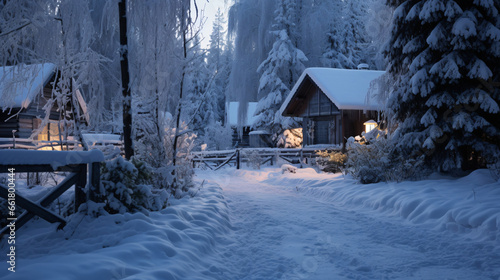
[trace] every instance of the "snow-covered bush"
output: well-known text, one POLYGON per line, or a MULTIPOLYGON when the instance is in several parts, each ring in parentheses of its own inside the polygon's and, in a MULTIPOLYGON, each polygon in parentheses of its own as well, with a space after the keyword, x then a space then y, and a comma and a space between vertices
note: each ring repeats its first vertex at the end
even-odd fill
POLYGON ((248 167, 252 167, 254 169, 260 169, 263 159, 262 158, 257 150, 253 150, 247 151, 243 150, 241 151, 242 155, 241 156, 246 158, 248 159, 247 164, 248 167))
POLYGON ((339 151, 330 151, 327 150, 323 151, 317 151, 316 154, 320 156, 316 160, 317 164, 322 171, 327 172, 335 173, 340 172, 344 169, 346 160, 347 160, 347 155, 339 151))
POLYGON ((282 174, 287 173, 297 173, 297 167, 294 166, 289 164, 283 164, 281 167, 282 174))
POLYGON ((277 147, 292 148, 298 148, 302 147, 303 139, 302 128, 297 128, 293 129, 289 129, 285 130, 282 134, 278 136, 277 143, 277 147))
POLYGON ((162 189, 154 188, 151 184, 152 169, 144 162, 133 158, 130 162, 121 157, 116 157, 115 159, 109 160, 103 165, 101 176, 103 199, 105 203, 105 210, 111 213, 121 213, 145 210, 159 210, 165 207, 168 197, 166 190, 162 189))
POLYGON ((364 184, 375 183, 382 181, 401 181, 407 179, 415 179, 424 176, 426 173, 423 167, 423 156, 413 158, 406 155, 395 149, 391 140, 384 137, 372 140, 370 144, 363 144, 355 141, 351 136, 346 143, 347 150, 346 173, 350 174, 364 184))
POLYGON ((171 193, 175 194, 176 199, 186 195, 193 184, 192 179, 194 172, 192 167, 191 152, 195 146, 196 135, 190 131, 186 125, 182 124, 180 127, 181 131, 179 133, 177 147, 174 148, 175 127, 173 121, 168 121, 165 127, 164 141, 167 159, 165 159, 166 163, 163 169, 156 173, 157 175, 162 182, 165 182, 171 193), (173 161, 175 153, 175 165, 173 161))
POLYGON ((199 138, 201 143, 207 145, 205 150, 219 150, 230 149, 232 146, 232 136, 233 132, 232 128, 228 125, 224 126, 221 122, 218 121, 213 124, 205 127, 203 136, 199 138))
POLYGON ((489 169, 493 177, 497 179, 498 180, 500 180, 500 161, 497 162, 493 164, 488 165, 488 169, 489 169))

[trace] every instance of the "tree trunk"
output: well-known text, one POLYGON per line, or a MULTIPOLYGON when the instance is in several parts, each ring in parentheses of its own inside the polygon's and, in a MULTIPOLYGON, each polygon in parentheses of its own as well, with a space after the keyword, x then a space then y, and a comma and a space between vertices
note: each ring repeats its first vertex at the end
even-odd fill
POLYGON ((123 102, 123 126, 124 142, 125 158, 129 159, 133 156, 132 137, 131 133, 132 131, 132 124, 131 99, 130 82, 128 60, 127 26, 127 16, 126 0, 121 0, 118 2, 119 8, 119 17, 120 39, 120 53, 121 75, 123 102))
MULTIPOLYGON (((177 174, 176 168, 177 160, 177 155, 180 125, 181 112, 182 106, 183 90, 185 75, 186 67, 183 65, 181 81, 180 82, 179 103, 177 109, 176 124, 173 147, 173 164, 174 168, 172 174, 174 177, 173 183, 175 189, 177 180, 176 176, 177 174)), ((181 28, 182 28, 183 52, 184 63, 187 58, 187 37, 186 39, 188 29, 183 20, 181 28)))

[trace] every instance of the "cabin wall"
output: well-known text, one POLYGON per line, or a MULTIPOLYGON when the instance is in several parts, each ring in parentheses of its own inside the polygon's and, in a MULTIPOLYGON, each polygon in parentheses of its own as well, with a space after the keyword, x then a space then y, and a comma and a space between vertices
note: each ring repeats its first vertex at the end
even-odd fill
POLYGON ((302 124, 303 130, 304 144, 308 145, 325 144, 338 145, 346 143, 346 138, 359 135, 365 130, 363 123, 371 119, 377 120, 378 112, 370 110, 369 111, 357 110, 343 110, 341 114, 336 114, 329 116, 308 117, 304 118, 302 124))
POLYGON ((316 86, 312 86, 310 89, 310 93, 309 97, 306 102, 307 105, 303 111, 300 115, 302 117, 310 117, 329 116, 337 114, 340 114, 340 112, 336 105, 316 86))

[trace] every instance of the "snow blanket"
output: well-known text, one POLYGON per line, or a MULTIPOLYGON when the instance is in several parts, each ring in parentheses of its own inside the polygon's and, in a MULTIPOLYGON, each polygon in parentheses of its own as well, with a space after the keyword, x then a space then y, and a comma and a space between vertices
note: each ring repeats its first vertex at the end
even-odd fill
POLYGON ((41 220, 32 221, 19 230, 16 237, 16 273, 8 272, 5 258, 7 251, 7 243, 4 238, 1 245, 2 263, 0 271, 0 279, 50 279, 54 280, 89 279, 95 280, 142 279, 205 279, 216 278, 219 272, 218 264, 211 262, 209 258, 220 238, 228 229, 229 224, 226 203, 219 187, 213 184, 206 184, 194 198, 188 197, 178 200, 170 199, 173 205, 159 212, 101 216, 97 218, 74 215, 67 226, 62 231, 56 231, 57 226, 41 220))
POLYGON ((219 263, 225 263, 223 273, 219 279, 326 279, 413 279, 454 279, 500 279, 500 249, 498 236, 499 184, 487 171, 479 170, 464 178, 457 179, 435 176, 426 181, 388 184, 361 185, 351 178, 329 174, 318 174, 312 169, 298 169, 296 173, 282 173, 281 168, 266 168, 262 170, 235 170, 230 168, 216 172, 197 170, 197 176, 215 181, 222 187, 228 206, 233 230, 229 232, 225 248, 218 250, 219 263))
POLYGON ((325 174, 318 174, 312 169, 299 169, 298 175, 286 174, 280 176, 270 173, 265 182, 276 185, 282 185, 292 187, 303 193, 337 205, 342 205, 353 209, 370 208, 388 214, 397 216, 417 224, 429 224, 440 230, 450 230, 456 232, 466 233, 473 238, 482 238, 500 241, 500 180, 496 179, 488 170, 478 170, 463 178, 457 178, 447 177, 435 174, 426 180, 395 183, 360 184, 349 176, 325 174))

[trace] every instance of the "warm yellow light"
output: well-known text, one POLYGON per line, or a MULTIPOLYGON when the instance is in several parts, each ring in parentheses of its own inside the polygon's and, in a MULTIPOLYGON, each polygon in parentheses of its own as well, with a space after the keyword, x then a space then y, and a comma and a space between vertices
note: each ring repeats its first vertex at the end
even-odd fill
POLYGON ((364 123, 365 127, 365 132, 367 133, 376 128, 378 124, 374 120, 370 120, 364 123))

